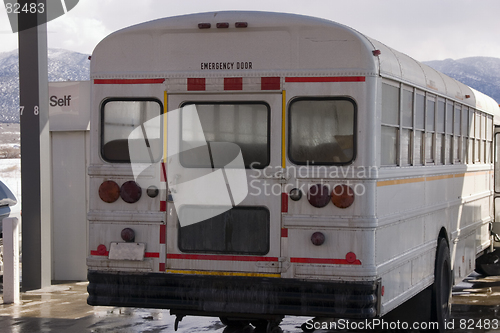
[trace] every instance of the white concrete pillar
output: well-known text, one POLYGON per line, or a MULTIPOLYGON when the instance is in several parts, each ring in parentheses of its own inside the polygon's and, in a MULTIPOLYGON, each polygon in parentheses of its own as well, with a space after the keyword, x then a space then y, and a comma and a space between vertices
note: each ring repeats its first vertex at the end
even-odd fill
POLYGON ((2 223, 3 225, 3 260, 4 264, 3 289, 3 304, 14 303, 20 303, 20 284, 19 249, 19 222, 17 218, 4 218, 2 223))

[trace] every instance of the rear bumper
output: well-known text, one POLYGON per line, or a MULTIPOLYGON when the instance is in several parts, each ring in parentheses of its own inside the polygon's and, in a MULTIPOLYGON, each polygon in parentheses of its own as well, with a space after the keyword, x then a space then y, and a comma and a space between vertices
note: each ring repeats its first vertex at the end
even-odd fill
POLYGON ((380 285, 378 281, 359 282, 309 281, 294 279, 200 275, 167 274, 163 273, 120 273, 89 271, 88 276, 89 283, 88 288, 89 296, 87 301, 89 305, 158 308, 170 309, 174 314, 217 316, 241 316, 245 317, 273 315, 321 316, 343 318, 373 318, 379 314, 380 285))

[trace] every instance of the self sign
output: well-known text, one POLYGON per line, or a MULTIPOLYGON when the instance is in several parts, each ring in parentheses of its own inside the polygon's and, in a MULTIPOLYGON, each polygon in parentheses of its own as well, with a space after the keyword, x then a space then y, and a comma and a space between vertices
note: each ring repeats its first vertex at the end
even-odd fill
POLYGON ((66 95, 62 98, 58 98, 57 96, 51 96, 50 99, 50 106, 54 106, 52 107, 59 106, 70 106, 71 100, 71 95, 66 95))

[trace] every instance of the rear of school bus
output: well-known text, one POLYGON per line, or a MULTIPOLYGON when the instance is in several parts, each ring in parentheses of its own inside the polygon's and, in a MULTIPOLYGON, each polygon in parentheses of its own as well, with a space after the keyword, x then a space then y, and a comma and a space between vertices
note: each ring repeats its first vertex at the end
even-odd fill
POLYGON ((374 164, 376 147, 375 132, 375 99, 378 59, 367 39, 347 27, 323 20, 291 15, 243 12, 220 12, 163 19, 138 25, 112 34, 97 46, 92 56, 91 69, 93 105, 91 178, 89 280, 89 304, 165 308, 177 315, 203 315, 233 318, 279 318, 285 315, 323 316, 349 318, 372 318, 380 314, 380 285, 374 264, 374 239, 376 223, 374 208, 375 182, 369 166, 374 164))

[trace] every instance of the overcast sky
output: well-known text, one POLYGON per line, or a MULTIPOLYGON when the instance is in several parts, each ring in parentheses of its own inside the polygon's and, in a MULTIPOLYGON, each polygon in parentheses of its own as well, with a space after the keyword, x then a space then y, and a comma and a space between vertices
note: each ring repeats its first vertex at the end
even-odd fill
MULTIPOLYGON (((91 54, 97 43, 113 31, 135 24, 159 18, 208 11, 233 10, 250 10, 284 12, 320 17, 343 23, 379 41, 420 61, 435 60, 450 58, 457 59, 474 56, 500 57, 500 0, 494 0, 252 0, 93 0, 80 0, 77 6, 67 14, 48 23, 48 42, 50 48, 61 48, 91 54)), ((17 35, 11 32, 5 8, 0 8, 0 53, 17 49, 17 35)))

